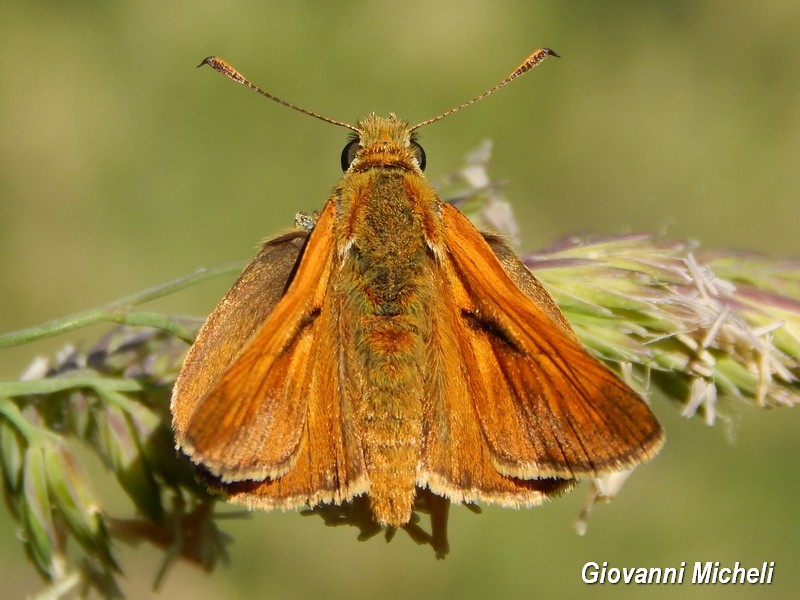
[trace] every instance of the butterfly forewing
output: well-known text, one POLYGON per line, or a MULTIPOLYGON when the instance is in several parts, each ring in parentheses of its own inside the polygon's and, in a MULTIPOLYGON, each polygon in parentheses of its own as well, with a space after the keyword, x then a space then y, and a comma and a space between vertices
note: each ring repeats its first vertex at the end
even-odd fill
POLYGON ((480 362, 477 350, 465 336, 463 320, 457 301, 465 292, 459 281, 448 280, 444 269, 437 266, 431 269, 431 276, 436 282, 437 298, 441 298, 443 304, 430 311, 431 335, 426 351, 425 363, 428 367, 422 455, 418 484, 428 486, 433 492, 455 501, 476 502, 489 502, 516 507, 540 504, 547 498, 570 487, 575 482, 564 478, 523 479, 507 476, 498 471, 494 455, 483 434, 475 406, 476 394, 486 401, 490 401, 475 374, 480 362))
MULTIPOLYGON (((307 418, 309 393, 314 373, 307 367, 319 352, 316 343, 320 307, 325 299, 332 252, 331 224, 333 208, 321 214, 317 227, 305 246, 299 264, 274 273, 291 281, 285 294, 277 300, 272 292, 260 297, 251 290, 244 295, 238 292, 243 286, 237 284, 202 329, 194 348, 202 349, 190 354, 173 396, 174 423, 182 450, 212 474, 225 481, 276 477, 287 472, 295 459, 307 418), (211 343, 216 339, 229 339, 231 326, 225 316, 215 316, 228 302, 247 302, 253 318, 249 324, 236 323, 244 343, 237 347, 225 348, 223 344, 211 343), (197 379, 188 380, 196 372, 201 372, 208 382, 207 387, 199 387, 197 379), (294 278, 289 277, 295 266, 298 270, 294 278)), ((267 260, 253 262, 264 267, 248 267, 240 279, 246 283, 257 279, 267 267, 267 260)), ((280 291, 286 285, 276 285, 280 291)))
MULTIPOLYGON (((341 391, 342 386, 340 369, 330 367, 340 358, 341 344, 334 331, 340 316, 335 300, 325 301, 314 324, 317 328, 308 362, 303 368, 308 374, 308 386, 303 392, 303 404, 306 414, 291 469, 279 477, 269 477, 256 480, 233 482, 223 486, 230 500, 261 508, 295 508, 326 503, 339 504, 367 491, 368 486, 361 446, 353 428, 355 420, 348 403, 342 401, 341 391)), ((251 429, 252 435, 263 435, 259 428, 251 429)))
POLYGON ((474 352, 475 364, 465 374, 481 430, 496 467, 501 473, 520 478, 554 477, 568 479, 581 476, 593 476, 630 467, 649 458, 661 445, 661 429, 651 411, 638 395, 583 349, 572 333, 554 325, 552 317, 514 284, 485 240, 457 209, 445 205, 443 213, 452 277, 451 294, 459 303, 463 334, 458 338, 463 356, 474 352))

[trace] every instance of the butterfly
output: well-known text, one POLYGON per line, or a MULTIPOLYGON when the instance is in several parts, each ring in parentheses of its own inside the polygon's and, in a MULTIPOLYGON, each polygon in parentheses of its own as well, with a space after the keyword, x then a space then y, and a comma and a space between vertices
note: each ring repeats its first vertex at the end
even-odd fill
POLYGON ((653 457, 663 442, 663 431, 644 399, 584 348, 550 294, 499 236, 479 232, 457 208, 441 200, 424 175, 425 157, 414 131, 487 96, 554 53, 541 48, 493 89, 449 111, 412 127, 393 114, 383 118, 373 114, 353 125, 319 116, 267 94, 222 60, 211 56, 202 63, 280 103, 353 131, 342 155, 344 175, 310 226, 299 227, 266 242, 207 320, 189 352, 175 386, 171 404, 177 446, 230 500, 265 509, 337 505, 366 497, 373 522, 390 528, 408 525, 420 490, 457 502, 481 502, 513 507, 536 505, 571 486, 580 478, 598 477, 630 468, 653 457))

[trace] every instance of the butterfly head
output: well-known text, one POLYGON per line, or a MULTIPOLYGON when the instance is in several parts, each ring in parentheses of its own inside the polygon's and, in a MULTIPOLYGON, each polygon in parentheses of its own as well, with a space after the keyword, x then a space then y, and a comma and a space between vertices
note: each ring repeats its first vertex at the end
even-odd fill
POLYGON ((347 172, 360 172, 379 167, 396 167, 419 173, 425 169, 425 153, 410 131, 407 123, 399 119, 393 112, 387 117, 381 117, 372 112, 370 115, 358 122, 355 133, 344 147, 341 157, 342 169, 347 172))

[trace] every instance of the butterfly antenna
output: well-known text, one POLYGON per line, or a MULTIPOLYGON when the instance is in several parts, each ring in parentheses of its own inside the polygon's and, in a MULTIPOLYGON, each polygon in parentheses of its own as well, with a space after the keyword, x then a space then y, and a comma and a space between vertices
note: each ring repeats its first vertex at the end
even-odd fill
POLYGON ((531 70, 545 60, 548 56, 560 57, 554 51, 548 48, 542 48, 535 51, 510 74, 500 82, 486 91, 466 102, 432 118, 426 120, 411 127, 409 131, 412 131, 440 120, 469 106, 481 100, 502 88, 518 77, 531 70))
POLYGON ((265 97, 282 105, 323 121, 346 128, 359 133, 359 130, 353 125, 340 121, 332 119, 290 103, 270 94, 254 84, 232 66, 222 59, 214 56, 209 56, 198 65, 198 68, 203 66, 208 65, 221 74, 247 87, 265 97))

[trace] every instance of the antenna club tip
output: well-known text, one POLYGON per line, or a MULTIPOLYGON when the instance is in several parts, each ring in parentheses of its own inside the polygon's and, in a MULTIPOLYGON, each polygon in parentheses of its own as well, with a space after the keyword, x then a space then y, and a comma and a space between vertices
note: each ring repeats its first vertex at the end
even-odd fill
POLYGON ((207 65, 219 73, 241 84, 252 86, 242 74, 241 74, 233 67, 221 58, 214 56, 208 56, 198 66, 198 68, 207 65))
POLYGON ((549 56, 560 57, 556 52, 549 48, 540 48, 532 53, 512 74, 511 77, 513 78, 523 74, 537 66, 549 56))

